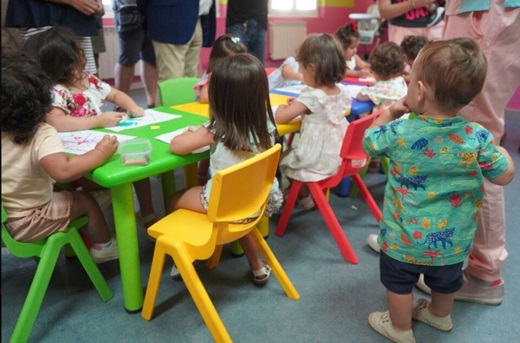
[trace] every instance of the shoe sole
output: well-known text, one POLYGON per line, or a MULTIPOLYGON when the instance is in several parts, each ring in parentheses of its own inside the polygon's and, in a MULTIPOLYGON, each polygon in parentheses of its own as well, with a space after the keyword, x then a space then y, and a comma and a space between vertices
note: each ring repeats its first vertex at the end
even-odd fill
POLYGON ((503 297, 498 299, 486 299, 470 297, 459 296, 455 296, 454 300, 457 301, 468 302, 486 305, 496 306, 500 305, 503 301, 503 297))

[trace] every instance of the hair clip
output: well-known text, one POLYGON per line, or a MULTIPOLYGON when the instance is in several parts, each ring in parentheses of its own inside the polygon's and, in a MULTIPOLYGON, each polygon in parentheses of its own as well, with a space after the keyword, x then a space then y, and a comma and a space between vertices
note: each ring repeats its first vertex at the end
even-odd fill
POLYGON ((357 32, 357 23, 353 22, 350 23, 350 29, 352 33, 357 32))
POLYGON ((240 38, 238 37, 231 37, 231 41, 236 44, 240 42, 240 38))

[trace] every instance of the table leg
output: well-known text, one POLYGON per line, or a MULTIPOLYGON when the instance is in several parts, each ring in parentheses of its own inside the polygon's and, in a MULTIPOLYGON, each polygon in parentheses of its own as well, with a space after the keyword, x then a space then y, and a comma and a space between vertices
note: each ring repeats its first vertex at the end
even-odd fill
POLYGON ((174 173, 173 171, 167 171, 169 172, 162 173, 161 176, 161 181, 163 193, 163 202, 165 211, 165 215, 169 213, 170 203, 170 199, 172 195, 176 192, 175 178, 174 173))
POLYGON ((116 236, 118 244, 121 279, 124 299, 124 305, 127 312, 132 313, 140 312, 143 304, 143 289, 141 279, 140 261, 137 231, 133 197, 132 184, 128 183, 111 189, 116 236))

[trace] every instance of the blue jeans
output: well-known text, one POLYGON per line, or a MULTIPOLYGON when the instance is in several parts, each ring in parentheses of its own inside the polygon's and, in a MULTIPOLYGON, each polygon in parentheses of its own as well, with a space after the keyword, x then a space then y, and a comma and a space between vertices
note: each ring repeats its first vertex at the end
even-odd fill
POLYGON ((226 33, 231 34, 235 36, 240 38, 243 43, 247 46, 248 52, 252 54, 258 58, 262 64, 264 64, 265 50, 266 34, 266 30, 260 26, 256 20, 252 19, 248 19, 248 20, 241 24, 237 24, 226 27, 226 33))

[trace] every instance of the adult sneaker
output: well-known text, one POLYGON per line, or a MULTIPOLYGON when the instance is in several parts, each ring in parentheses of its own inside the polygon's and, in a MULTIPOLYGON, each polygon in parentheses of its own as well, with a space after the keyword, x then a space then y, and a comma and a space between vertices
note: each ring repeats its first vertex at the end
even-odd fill
POLYGON ((443 317, 439 317, 432 315, 429 309, 430 302, 423 298, 421 298, 414 302, 412 313, 412 317, 413 319, 424 323, 445 332, 451 331, 453 327, 451 316, 449 315, 443 317))
POLYGON ((371 327, 380 334, 394 342, 399 343, 415 343, 416 341, 414 337, 412 329, 405 331, 400 331, 393 328, 391 320, 389 315, 389 311, 384 312, 376 312, 370 313, 368 317, 368 321, 371 327))
MULTIPOLYGON (((504 282, 502 279, 492 282, 488 282, 481 280, 466 273, 463 273, 464 281, 462 288, 454 294, 454 299, 457 301, 461 301, 470 302, 488 305, 499 305, 502 303, 504 295, 504 282)), ((419 280, 416 284, 417 288, 427 294, 431 294, 431 289, 425 284, 423 275, 421 273, 419 280)))
POLYGON ((97 264, 102 263, 109 261, 118 259, 119 258, 117 242, 113 236, 110 242, 110 245, 103 247, 99 244, 93 244, 90 249, 90 253, 92 257, 97 264))
POLYGON ((378 253, 380 252, 380 248, 378 242, 378 235, 376 234, 370 234, 367 238, 367 243, 371 249, 378 253))
POLYGON ((440 22, 444 19, 445 10, 444 7, 437 7, 434 12, 430 15, 429 20, 429 24, 428 22, 427 27, 431 27, 434 26, 440 22))

